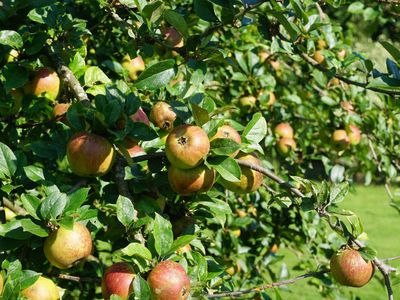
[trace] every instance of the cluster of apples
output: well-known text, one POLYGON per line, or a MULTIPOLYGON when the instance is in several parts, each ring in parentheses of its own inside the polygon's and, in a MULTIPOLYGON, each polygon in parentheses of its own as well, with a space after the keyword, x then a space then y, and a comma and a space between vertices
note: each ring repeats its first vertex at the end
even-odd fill
POLYGON ((345 149, 350 145, 354 146, 357 145, 361 142, 361 131, 356 125, 350 124, 347 129, 339 129, 335 130, 332 134, 332 140, 335 146, 339 149, 345 149))
POLYGON ((297 150, 296 149, 296 143, 294 139, 294 133, 293 129, 289 123, 280 123, 275 127, 274 131, 275 135, 279 137, 279 139, 277 143, 277 148, 279 152, 283 155, 287 155, 291 151, 297 150))

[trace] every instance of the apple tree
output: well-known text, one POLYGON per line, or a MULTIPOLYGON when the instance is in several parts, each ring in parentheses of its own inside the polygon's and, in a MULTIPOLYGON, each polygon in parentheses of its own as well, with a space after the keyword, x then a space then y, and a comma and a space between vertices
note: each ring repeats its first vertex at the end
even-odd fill
POLYGON ((0 290, 1 299, 205 299, 231 297, 246 299, 282 299, 279 287, 312 277, 311 284, 318 286, 322 298, 343 299, 349 294, 338 286, 362 287, 377 276, 386 288, 389 299, 393 299, 392 281, 395 269, 383 259, 378 259, 379 249, 369 248, 361 219, 354 213, 342 209, 340 204, 356 183, 385 185, 389 205, 400 212, 400 202, 391 191, 400 173, 400 75, 399 24, 400 8, 397 1, 347 1, 179 0, 175 1, 111 0, 50 1, 46 0, 2 0, 0 4, 0 193, 1 197, 0 252, 1 259, 0 290), (298 266, 306 275, 287 280, 290 271, 282 264, 280 270, 275 267, 285 260, 278 248, 289 248, 300 254, 298 266))

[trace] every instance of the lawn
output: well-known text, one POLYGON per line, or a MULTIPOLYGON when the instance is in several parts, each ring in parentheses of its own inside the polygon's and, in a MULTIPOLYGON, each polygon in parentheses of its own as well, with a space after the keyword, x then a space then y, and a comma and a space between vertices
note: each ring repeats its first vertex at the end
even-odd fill
MULTIPOLYGON (((383 258, 392 257, 400 255, 400 237, 399 233, 400 225, 400 216, 395 209, 391 208, 388 203, 387 196, 383 187, 379 186, 366 187, 360 186, 341 203, 340 207, 356 212, 363 222, 365 230, 369 236, 370 246, 374 247, 378 252, 378 257, 383 258)), ((381 299, 387 299, 386 289, 381 283, 382 275, 376 271, 374 278, 369 284, 364 287, 359 289, 349 288, 344 288, 348 296, 344 299, 376 300, 381 299)), ((281 294, 284 299, 309 300, 322 299, 316 288, 307 284, 307 280, 303 280, 292 285, 287 289, 283 290, 281 294)), ((294 254, 287 250, 283 253, 288 256, 284 260, 290 269, 295 264, 297 259, 294 254)), ((400 284, 393 287, 395 297, 400 295, 400 284)), ((400 268, 400 260, 390 262, 393 267, 400 268)), ((293 277, 301 273, 293 273, 289 275, 293 277)))

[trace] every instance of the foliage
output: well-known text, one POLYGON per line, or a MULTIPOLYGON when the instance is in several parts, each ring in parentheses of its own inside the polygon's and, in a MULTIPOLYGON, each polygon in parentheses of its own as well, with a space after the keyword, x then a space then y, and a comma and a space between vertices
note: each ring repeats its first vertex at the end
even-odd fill
MULTIPOLYGON (((399 177, 400 125, 400 50, 394 39, 399 31, 399 7, 373 1, 356 2, 326 1, 322 7, 314 1, 250 1, 188 0, 169 1, 119 0, 40 1, 5 0, 0 3, 0 63, 0 195, 12 206, 22 207, 17 217, 6 222, 4 213, 0 227, 0 250, 5 283, 2 299, 17 299, 21 290, 33 284, 40 274, 52 277, 63 290, 64 298, 95 299, 101 297, 101 287, 94 279, 79 283, 56 278, 61 274, 97 279, 112 262, 126 261, 132 264, 138 275, 133 283, 133 299, 149 299, 149 287, 144 279, 157 263, 166 259, 178 261, 191 277, 191 296, 201 299, 212 293, 252 288, 284 275, 273 273, 273 266, 285 257, 274 254, 273 247, 282 246, 304 253, 306 258, 298 267, 307 272, 328 265, 329 258, 342 245, 357 237, 363 242, 366 235, 361 221, 355 213, 340 208, 353 182, 376 183, 394 183, 399 177), (228 123, 241 134, 240 150, 248 154, 256 151, 263 167, 273 171, 299 189, 304 197, 293 195, 284 185, 265 177, 263 186, 253 193, 241 195, 225 190, 218 181, 210 191, 190 196, 179 196, 169 187, 167 170, 170 163, 160 152, 165 149, 166 132, 152 124, 131 121, 130 117, 141 107, 148 115, 157 101, 169 102, 178 117, 174 124, 192 124, 202 127, 211 139, 223 124, 228 123), (103 176, 83 178, 71 173, 66 153, 68 140, 78 131, 88 131, 107 138, 118 152, 113 169, 103 176), (43 254, 43 244, 50 231, 59 226, 71 228, 74 221, 84 223, 91 232, 95 250, 89 258, 70 269, 61 271, 51 266, 43 254), (33 95, 30 91, 35 72, 41 66, 56 69, 63 82, 57 102, 71 104, 64 120, 52 116, 54 102, 45 94, 33 95), (380 42, 385 49, 386 69, 382 69, 365 53, 354 51, 353 41, 367 37, 380 42), (297 147, 285 155, 276 148, 279 138, 274 133, 275 125, 287 121, 294 129, 297 147), (359 144, 340 147, 331 141, 334 129, 350 130, 350 124, 361 128, 362 138, 359 144), (147 67, 134 81, 122 62, 127 53, 131 58, 141 55, 147 67), (149 155, 147 160, 130 158, 126 138, 136 140, 149 155), (169 42, 164 33, 167 27, 173 27, 183 39, 183 46, 169 42), (83 101, 75 91, 81 85, 91 101, 83 101), (64 73, 63 63, 79 81, 74 82, 64 73), (255 104, 242 101, 245 96, 255 96, 255 104), (322 54, 325 61, 318 63, 316 53, 322 54), (188 244, 192 247, 188 252, 179 251, 188 244)), ((239 143, 217 139, 212 142, 205 164, 216 171, 218 178, 237 182, 243 170, 231 154, 238 150, 239 143)), ((315 281, 324 297, 342 299, 336 283, 326 273, 315 281)), ((258 299, 280 298, 279 289, 257 293, 258 299)), ((364 257, 372 259, 377 255, 374 249, 364 248, 364 257)), ((392 197, 390 204, 400 211, 400 202, 392 197)))

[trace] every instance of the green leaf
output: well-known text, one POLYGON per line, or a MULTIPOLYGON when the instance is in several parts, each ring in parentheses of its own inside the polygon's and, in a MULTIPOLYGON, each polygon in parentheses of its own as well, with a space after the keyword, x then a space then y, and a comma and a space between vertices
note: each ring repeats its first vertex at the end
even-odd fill
POLYGON ((132 284, 133 284, 133 292, 134 290, 135 299, 145 300, 149 300, 151 296, 151 293, 150 288, 146 280, 143 279, 140 275, 136 275, 134 280, 132 284))
POLYGON ((153 232, 154 242, 155 248, 158 254, 161 256, 168 252, 171 247, 173 243, 173 235, 171 222, 156 213, 156 216, 154 222, 153 232))
POLYGON ((90 66, 86 71, 84 75, 84 81, 86 86, 90 86, 97 82, 104 83, 111 83, 111 81, 107 76, 100 68, 95 66, 90 66))
POLYGON ((119 3, 122 5, 126 6, 130 8, 132 8, 136 7, 135 1, 133 0, 119 0, 119 3))
POLYGON ((195 123, 199 126, 201 126, 208 122, 210 120, 208 112, 203 108, 198 105, 191 102, 190 101, 190 105, 195 123))
POLYGON ((268 11, 268 15, 269 14, 273 16, 279 21, 286 30, 290 36, 291 40, 294 41, 297 39, 300 34, 300 31, 296 24, 292 22, 289 22, 282 12, 278 11, 268 11))
POLYGON ((64 194, 58 191, 54 191, 54 192, 47 196, 43 201, 40 206, 40 216, 41 214, 42 219, 47 220, 55 219, 62 214, 65 207, 67 203, 67 196, 64 194))
POLYGON ((138 243, 130 243, 124 248, 120 250, 124 255, 129 256, 138 256, 148 260, 151 260, 152 258, 151 252, 144 246, 138 243))
POLYGON ((219 20, 215 14, 213 4, 206 0, 194 0, 194 9, 195 13, 199 16, 199 18, 209 22, 215 22, 219 20))
POLYGON ((207 162, 207 164, 213 168, 226 180, 234 182, 236 181, 240 181, 241 174, 241 170, 237 162, 233 158, 224 156, 217 156, 210 158, 207 162))
POLYGON ((254 143, 258 143, 266 136, 267 132, 267 123, 265 119, 262 115, 261 113, 255 113, 252 118, 248 124, 245 128, 242 134, 242 136, 246 138, 247 140, 252 142, 254 143))
POLYGON ((182 235, 184 236, 179 236, 173 243, 171 247, 168 252, 168 253, 172 253, 179 249, 180 248, 187 245, 188 244, 193 240, 197 238, 197 236, 195 235, 182 235))
POLYGON ((386 91, 393 92, 400 92, 400 80, 399 80, 383 75, 383 76, 376 78, 373 79, 367 86, 367 88, 377 88, 382 89, 386 91))
POLYGON ((65 212, 70 211, 76 210, 77 208, 81 207, 82 204, 87 201, 88 193, 90 189, 91 188, 79 188, 79 189, 75 191, 68 195, 67 194, 68 200, 68 202, 65 208, 65 212))
POLYGON ((349 186, 348 182, 344 182, 339 184, 334 184, 330 189, 329 203, 338 203, 342 201, 343 201, 349 190, 349 186))
POLYGON ((211 150, 214 154, 222 156, 226 156, 231 154, 240 149, 240 144, 229 138, 218 138, 211 141, 211 150))
POLYGON ((10 30, 3 30, 1 31, 0 32, 0 44, 12 47, 13 48, 18 48, 16 49, 22 48, 23 44, 23 42, 22 38, 18 32, 10 30))
POLYGON ((366 261, 370 261, 376 258, 377 252, 375 249, 368 247, 361 247, 363 248, 359 248, 358 250, 361 255, 366 261))
POLYGON ((142 73, 140 75, 136 83, 135 82, 135 87, 139 89, 151 90, 155 90, 166 86, 175 75, 175 60, 171 59, 168 59, 155 64, 151 66, 142 73))
POLYGON ((20 287, 22 289, 20 290, 25 289, 32 285, 37 281, 41 274, 31 270, 24 270, 22 271, 22 275, 19 279, 20 287))
POLYGON ((37 181, 45 180, 42 168, 32 165, 28 166, 24 166, 23 168, 27 177, 34 182, 39 182, 37 181))
POLYGON ((22 67, 21 67, 14 63, 7 63, 2 69, 2 80, 7 93, 8 92, 15 88, 18 88, 24 86, 28 81, 28 72, 22 67))
POLYGON ((133 222, 134 218, 135 210, 132 201, 128 198, 123 196, 119 196, 116 203, 117 215, 118 220, 126 227, 130 225, 133 222))
POLYGON ((6 177, 11 178, 15 173, 17 168, 16 161, 16 157, 13 152, 7 145, 0 142, 0 179, 5 179, 6 177))
POLYGON ((21 220, 21 224, 23 229, 28 232, 34 235, 41 237, 46 237, 48 236, 48 232, 43 228, 37 224, 32 221, 33 220, 27 219, 26 218, 21 220))
POLYGON ((165 10, 163 14, 166 21, 171 25, 185 38, 189 37, 188 29, 186 21, 178 12, 171 10, 165 10))
POLYGON ((356 2, 351 3, 348 8, 348 12, 354 14, 359 14, 363 12, 364 5, 363 3, 359 1, 354 1, 356 2))
POLYGON ((33 195, 27 194, 22 194, 21 197, 21 201, 24 208, 30 215, 36 219, 39 219, 37 215, 37 210, 40 205, 41 202, 40 199, 33 195))
POLYGON ((399 64, 400 62, 400 50, 396 47, 390 43, 388 42, 384 41, 379 43, 381 43, 381 44, 390 54, 399 64))

